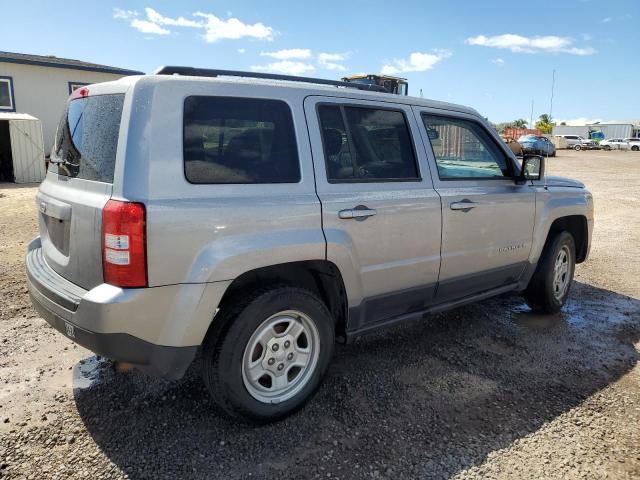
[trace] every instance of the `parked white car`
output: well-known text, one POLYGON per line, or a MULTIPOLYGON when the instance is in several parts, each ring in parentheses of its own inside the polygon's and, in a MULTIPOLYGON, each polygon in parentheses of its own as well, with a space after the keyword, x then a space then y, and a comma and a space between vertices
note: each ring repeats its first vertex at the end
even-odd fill
POLYGON ((623 140, 625 141, 629 144, 629 148, 633 151, 640 151, 640 138, 627 138, 623 140))
POLYGON ((566 148, 577 150, 586 149, 592 149, 597 148, 597 145, 591 140, 578 135, 573 135, 566 134, 562 135, 557 136, 564 138, 566 142, 566 148))
MULTIPOLYGON (((605 150, 609 151, 613 149, 618 150, 629 150, 632 146, 628 140, 630 139, 616 138, 606 139, 600 142, 600 146, 605 150)), ((640 143, 638 143, 634 145, 633 144, 634 150, 638 150, 640 143)))

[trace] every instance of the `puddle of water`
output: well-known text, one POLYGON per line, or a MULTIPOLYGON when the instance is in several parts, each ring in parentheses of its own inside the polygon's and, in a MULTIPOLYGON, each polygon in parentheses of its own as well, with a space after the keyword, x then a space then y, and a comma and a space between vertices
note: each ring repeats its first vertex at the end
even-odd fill
POLYGON ((89 388, 99 380, 102 369, 105 363, 105 359, 93 356, 85 359, 81 360, 73 367, 72 382, 73 389, 85 389, 89 388))
POLYGON ((512 311, 515 315, 511 318, 518 324, 525 327, 530 328, 549 329, 562 324, 566 320, 566 315, 562 312, 550 315, 536 313, 532 311, 526 303, 522 303, 512 308, 512 311))
POLYGON ((550 315, 533 313, 526 303, 521 303, 511 309, 514 314, 514 320, 518 323, 528 327, 549 328, 564 322, 570 326, 583 327, 588 323, 596 321, 601 324, 606 324, 612 326, 620 325, 632 321, 632 316, 638 312, 631 299, 612 295, 604 298, 594 300, 588 299, 575 300, 570 298, 559 313, 550 315))

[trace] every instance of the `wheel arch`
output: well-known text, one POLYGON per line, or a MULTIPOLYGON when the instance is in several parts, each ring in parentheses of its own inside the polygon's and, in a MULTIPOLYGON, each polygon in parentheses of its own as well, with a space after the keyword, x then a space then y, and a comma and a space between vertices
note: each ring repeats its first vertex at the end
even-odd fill
POLYGON ((555 219, 551 225, 548 233, 545 245, 558 233, 562 231, 566 231, 570 233, 574 239, 576 250, 576 263, 581 263, 586 259, 588 250, 588 227, 587 218, 583 215, 570 215, 555 219))
MULTIPOLYGON (((348 306, 346 290, 341 272, 335 264, 326 260, 305 260, 271 265, 250 270, 240 275, 232 281, 225 291, 219 303, 218 309, 222 310, 231 306, 248 291, 274 286, 287 286, 300 287, 315 293, 327 307, 335 321, 336 338, 344 337, 348 318, 348 306)), ((218 325, 214 318, 206 335, 224 328, 224 325, 218 325)))

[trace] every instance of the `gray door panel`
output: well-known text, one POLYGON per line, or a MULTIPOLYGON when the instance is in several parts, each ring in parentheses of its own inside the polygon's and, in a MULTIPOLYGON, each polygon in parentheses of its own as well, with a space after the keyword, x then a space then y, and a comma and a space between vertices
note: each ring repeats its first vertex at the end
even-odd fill
POLYGON ((436 302, 445 302, 518 281, 531 250, 535 209, 535 190, 529 185, 518 185, 510 178, 491 179, 480 178, 440 179, 434 151, 426 129, 422 121, 422 114, 439 115, 474 121, 488 134, 489 140, 497 138, 493 155, 503 155, 507 162, 515 162, 513 155, 487 127, 482 120, 471 115, 414 107, 433 175, 433 183, 442 200, 442 260, 436 302))
POLYGON ((364 183, 332 183, 328 182, 320 125, 316 108, 318 104, 340 104, 356 106, 390 108, 388 103, 326 97, 307 97, 305 107, 313 155, 317 192, 322 205, 323 228, 327 239, 327 258, 339 267, 344 278, 350 308, 364 313, 353 318, 349 328, 355 328, 406 312, 408 306, 406 302, 380 301, 374 309, 358 309, 365 299, 385 298, 389 293, 413 291, 410 304, 422 308, 431 302, 431 290, 423 287, 436 285, 440 266, 441 217, 440 198, 433 188, 424 151, 421 145, 416 123, 410 108, 398 105, 396 109, 404 112, 412 134, 416 152, 421 179, 416 181, 368 181, 364 183), (363 217, 359 217, 364 208, 370 211, 363 217))

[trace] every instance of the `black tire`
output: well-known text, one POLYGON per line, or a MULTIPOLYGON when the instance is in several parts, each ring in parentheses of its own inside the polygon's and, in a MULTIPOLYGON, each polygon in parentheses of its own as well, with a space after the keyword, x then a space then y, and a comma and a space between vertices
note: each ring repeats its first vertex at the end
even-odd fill
POLYGON ((582 149, 581 145, 577 144, 574 146, 574 150, 576 151, 580 151, 582 149))
POLYGON ((548 239, 539 261, 535 272, 524 292, 524 297, 527 303, 533 311, 543 313, 551 314, 559 312, 566 301, 568 297, 575 270, 575 242, 573 236, 565 230, 548 239), (558 298, 554 291, 554 268, 556 260, 565 246, 568 250, 569 254, 569 262, 567 275, 568 277, 568 285, 564 294, 558 298))
POLYGON ((229 308, 221 311, 214 321, 220 327, 205 338, 202 358, 203 366, 202 372, 204 382, 211 396, 220 407, 232 417, 251 423, 264 423, 281 419, 291 414, 303 406, 316 390, 325 374, 333 354, 335 339, 334 321, 325 304, 315 295, 307 290, 294 287, 281 286, 257 290, 248 294, 229 308), (279 403, 263 403, 252 396, 245 386, 243 379, 243 357, 245 349, 252 335, 264 321, 276 313, 296 309, 310 318, 316 326, 320 343, 319 354, 315 367, 303 388, 292 397, 279 403))
POLYGON ((640 150, 640 146, 639 148, 637 145, 635 145, 631 147, 631 150, 634 151, 638 151, 640 150))
POLYGON ((603 147, 605 151, 611 151, 612 147, 610 145, 606 145, 603 147))

